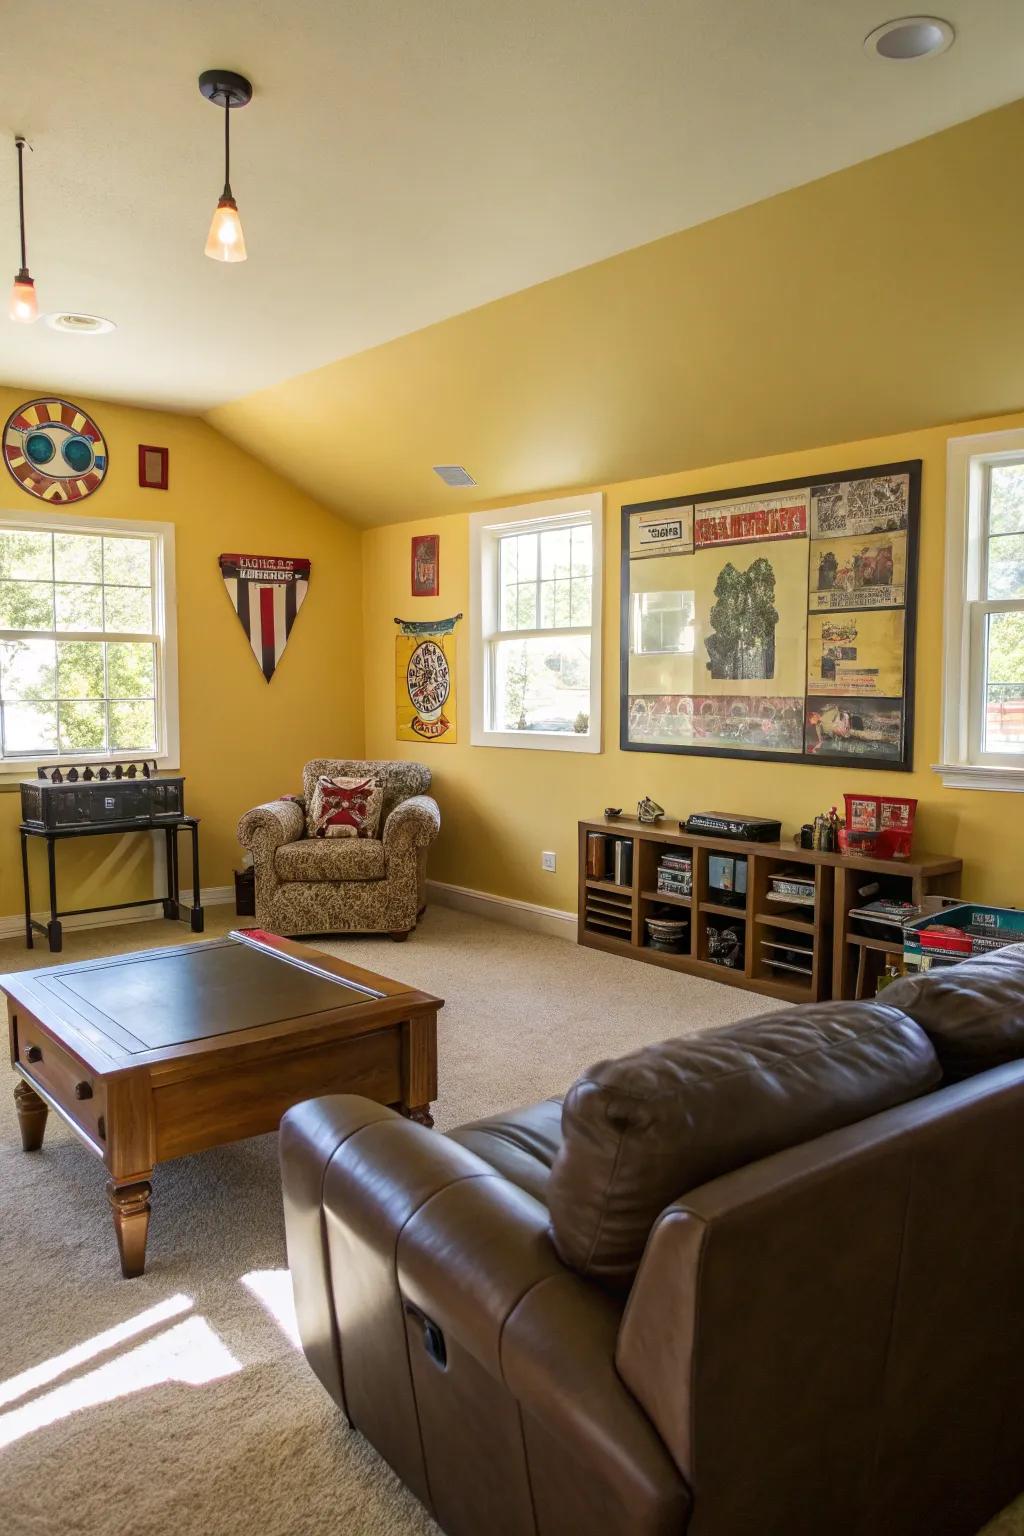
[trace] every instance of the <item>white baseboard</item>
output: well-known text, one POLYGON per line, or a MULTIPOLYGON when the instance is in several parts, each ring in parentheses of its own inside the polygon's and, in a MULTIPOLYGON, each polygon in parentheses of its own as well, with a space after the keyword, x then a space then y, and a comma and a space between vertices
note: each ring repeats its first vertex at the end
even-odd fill
POLYGON ((577 917, 576 913, 466 888, 452 884, 428 879, 426 883, 429 896, 439 904, 546 935, 575 941, 577 937, 577 917))
MULTIPOLYGON (((89 913, 60 918, 62 929, 69 930, 110 926, 154 920, 163 917, 161 902, 157 900, 151 905, 106 912, 89 913)), ((200 900, 204 907, 235 902, 234 886, 210 887, 200 889, 200 900)), ((0 939, 24 936, 24 916, 19 914, 0 918, 0 939)), ((48 911, 37 911, 33 914, 39 922, 46 922, 50 919, 48 911)), ((182 904, 187 908, 191 895, 191 890, 182 893, 182 904)), ((37 943, 46 941, 36 934, 37 943)))

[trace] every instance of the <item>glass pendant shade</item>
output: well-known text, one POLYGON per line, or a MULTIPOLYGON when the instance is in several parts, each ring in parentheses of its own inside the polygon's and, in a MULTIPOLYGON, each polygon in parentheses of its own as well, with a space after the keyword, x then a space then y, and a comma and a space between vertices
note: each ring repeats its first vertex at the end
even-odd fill
POLYGON ((225 262, 240 262, 246 260, 247 255, 243 230, 236 203, 232 197, 222 196, 212 218, 204 254, 213 259, 225 262))
POLYGON ((38 306, 34 282, 26 272, 22 271, 16 276, 11 292, 9 308, 9 316, 12 321, 29 324, 34 322, 38 317, 38 306))

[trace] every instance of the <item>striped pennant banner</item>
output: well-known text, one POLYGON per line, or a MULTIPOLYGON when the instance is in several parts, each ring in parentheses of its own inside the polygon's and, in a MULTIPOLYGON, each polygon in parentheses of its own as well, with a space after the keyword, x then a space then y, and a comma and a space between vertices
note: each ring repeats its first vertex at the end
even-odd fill
POLYGON ((296 617, 308 590, 311 562, 307 559, 236 554, 221 554, 219 563, 228 594, 268 684, 284 651, 296 617))

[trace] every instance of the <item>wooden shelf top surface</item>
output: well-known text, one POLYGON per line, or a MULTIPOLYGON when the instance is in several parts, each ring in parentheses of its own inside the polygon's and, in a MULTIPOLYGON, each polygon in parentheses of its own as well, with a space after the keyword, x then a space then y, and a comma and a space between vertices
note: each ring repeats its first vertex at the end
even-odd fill
POLYGON ((942 855, 918 854, 908 860, 889 860, 804 849, 785 842, 771 843, 693 834, 682 831, 675 820, 667 817, 659 823, 647 824, 626 816, 611 821, 601 818, 579 822, 580 831, 606 833, 613 836, 633 836, 659 843, 770 857, 799 864, 837 866, 874 873, 884 873, 912 877, 918 875, 936 875, 961 872, 962 859, 942 855))

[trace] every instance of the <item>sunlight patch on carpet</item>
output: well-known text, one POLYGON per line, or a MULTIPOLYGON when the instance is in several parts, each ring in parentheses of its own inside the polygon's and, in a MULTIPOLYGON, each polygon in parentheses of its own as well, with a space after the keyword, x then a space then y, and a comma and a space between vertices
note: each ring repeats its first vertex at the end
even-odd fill
POLYGON ((269 1313, 296 1350, 301 1348, 295 1312, 291 1277, 288 1269, 253 1270, 240 1278, 241 1282, 269 1313))

